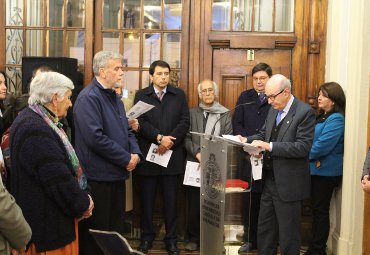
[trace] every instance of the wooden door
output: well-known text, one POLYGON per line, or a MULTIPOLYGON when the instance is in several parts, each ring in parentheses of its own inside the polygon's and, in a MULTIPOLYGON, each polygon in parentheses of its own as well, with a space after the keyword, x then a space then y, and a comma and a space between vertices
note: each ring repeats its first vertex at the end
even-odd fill
POLYGON ((291 77, 291 64, 292 54, 291 50, 254 50, 254 60, 248 60, 247 56, 248 52, 247 50, 231 49, 215 49, 213 52, 213 80, 219 85, 220 91, 219 102, 229 109, 234 109, 237 99, 242 91, 253 88, 251 74, 251 70, 257 63, 264 62, 268 64, 272 67, 273 73, 280 73, 289 78, 291 77))

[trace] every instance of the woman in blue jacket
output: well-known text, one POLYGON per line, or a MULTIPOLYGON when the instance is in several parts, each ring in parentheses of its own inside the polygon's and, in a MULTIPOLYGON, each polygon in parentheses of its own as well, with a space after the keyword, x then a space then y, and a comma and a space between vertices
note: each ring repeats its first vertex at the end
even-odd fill
POLYGON ((312 235, 312 239, 309 248, 305 255, 316 255, 326 254, 326 244, 328 237, 330 225, 329 217, 330 203, 333 191, 341 182, 343 169, 344 133, 345 96, 343 90, 339 84, 335 82, 329 82, 320 86, 318 102, 319 113, 317 117, 317 123, 315 129, 314 139, 310 154, 311 190, 311 200, 313 212, 312 235))

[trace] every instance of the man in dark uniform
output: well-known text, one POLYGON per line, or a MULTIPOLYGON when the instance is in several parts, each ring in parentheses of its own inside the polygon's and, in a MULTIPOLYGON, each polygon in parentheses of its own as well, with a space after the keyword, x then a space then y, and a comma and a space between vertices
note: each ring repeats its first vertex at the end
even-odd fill
MULTIPOLYGON (((244 105, 236 108, 233 121, 233 125, 234 135, 240 135, 244 137, 256 134, 264 124, 270 107, 265 96, 265 86, 268 80, 272 75, 272 69, 267 63, 259 63, 252 68, 253 89, 243 91, 239 97, 236 105, 251 102, 255 102, 255 104, 244 105)), ((244 231, 243 240, 244 244, 240 247, 239 252, 247 252, 253 249, 257 248, 257 226, 262 187, 261 180, 254 180, 251 177, 251 163, 249 157, 240 162, 241 177, 249 182, 252 181, 251 192, 243 194, 243 205, 242 212, 244 231)))

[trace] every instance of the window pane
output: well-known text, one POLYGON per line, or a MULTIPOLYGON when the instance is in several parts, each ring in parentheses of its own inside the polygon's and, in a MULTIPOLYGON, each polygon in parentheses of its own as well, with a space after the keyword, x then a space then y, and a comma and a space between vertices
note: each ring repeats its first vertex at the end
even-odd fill
POLYGON ((149 86, 151 82, 150 81, 150 75, 148 70, 144 70, 146 71, 142 71, 142 83, 141 88, 144 88, 149 86))
POLYGON ((44 17, 43 13, 44 7, 44 1, 42 0, 27 0, 27 26, 43 26, 44 24, 44 17))
POLYGON ((136 28, 140 28, 140 14, 141 10, 140 1, 134 0, 124 0, 124 7, 123 28, 129 29, 136 28))
POLYGON ((292 0, 276 0, 276 12, 275 31, 278 32, 293 32, 294 28, 293 29, 294 23, 294 1, 292 0))
POLYGON ((7 85, 8 91, 15 93, 17 93, 17 95, 21 94, 22 90, 22 75, 21 68, 9 67, 7 67, 5 72, 8 79, 8 83, 7 85))
POLYGON ((112 32, 114 33, 105 32, 107 33, 103 33, 103 50, 108 51, 119 52, 119 33, 117 32, 112 32))
POLYGON ((161 0, 144 0, 144 28, 151 29, 160 29, 161 27, 161 0))
POLYGON ((68 52, 67 54, 69 57, 78 59, 78 64, 79 66, 84 65, 84 35, 85 35, 84 31, 69 31, 68 30, 67 35, 68 52))
POLYGON ((104 16, 103 23, 103 27, 106 28, 114 28, 118 29, 119 27, 119 17, 121 8, 120 5, 120 1, 114 0, 116 1, 110 1, 104 0, 103 13, 103 18, 104 16))
POLYGON ((138 90, 139 88, 139 71, 126 71, 124 75, 124 88, 128 90, 138 90))
POLYGON ((13 29, 7 29, 6 32, 6 63, 9 64, 21 64, 21 60, 23 55, 23 30, 13 29))
POLYGON ((234 5, 233 9, 234 13, 233 14, 234 22, 234 26, 233 30, 236 31, 251 31, 252 19, 253 0, 234 0, 234 5))
POLYGON ((67 26, 70 27, 85 27, 85 0, 68 0, 67 3, 67 26))
POLYGON ((174 86, 177 87, 181 86, 180 85, 180 71, 176 70, 171 70, 170 74, 170 78, 169 83, 174 86))
POLYGON ((144 34, 143 57, 143 67, 149 67, 152 62, 160 59, 160 33, 156 33, 152 34, 144 34))
POLYGON ((49 15, 47 25, 53 27, 62 27, 64 24, 64 1, 56 0, 49 0, 48 11, 49 15))
POLYGON ((230 30, 230 0, 213 0, 212 13, 212 29, 215 30, 230 30))
POLYGON ((26 56, 43 56, 44 43, 44 39, 43 34, 44 36, 43 30, 27 30, 26 33, 26 56))
POLYGON ((182 1, 180 0, 165 0, 164 11, 164 29, 181 29, 182 8, 182 1))
POLYGON ((63 35, 63 31, 54 31, 50 30, 52 31, 48 31, 48 43, 49 41, 47 56, 56 57, 62 57, 63 55, 63 44, 64 40, 63 35))
POLYGON ((171 68, 180 68, 181 50, 181 34, 179 33, 164 33, 163 42, 163 60, 165 61, 169 64, 171 68))
POLYGON ((255 0, 255 13, 254 30, 257 31, 263 31, 272 32, 272 23, 273 4, 273 0, 255 0))
POLYGON ((138 33, 125 33, 124 36, 124 48, 123 53, 124 51, 123 58, 123 63, 125 67, 139 67, 139 63, 140 43, 140 34, 138 33))
POLYGON ((23 25, 23 0, 6 0, 6 25, 14 25, 19 26, 23 25))

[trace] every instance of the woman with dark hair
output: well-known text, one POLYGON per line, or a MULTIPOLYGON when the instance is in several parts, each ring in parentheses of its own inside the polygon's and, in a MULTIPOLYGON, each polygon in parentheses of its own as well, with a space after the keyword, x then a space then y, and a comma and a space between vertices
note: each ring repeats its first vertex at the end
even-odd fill
POLYGON ((6 76, 4 72, 0 72, 0 137, 9 126, 10 125, 7 120, 6 116, 4 116, 6 108, 6 107, 3 101, 6 99, 7 95, 7 87, 6 76))
POLYGON ((329 82, 320 86, 318 100, 319 113, 317 117, 317 123, 315 129, 314 139, 310 153, 311 189, 311 200, 313 213, 312 234, 312 239, 308 251, 304 254, 309 255, 317 255, 326 254, 326 243, 328 238, 330 225, 329 217, 330 203, 334 188, 340 185, 342 177, 343 167, 344 135, 345 95, 340 85, 335 82, 329 82))

